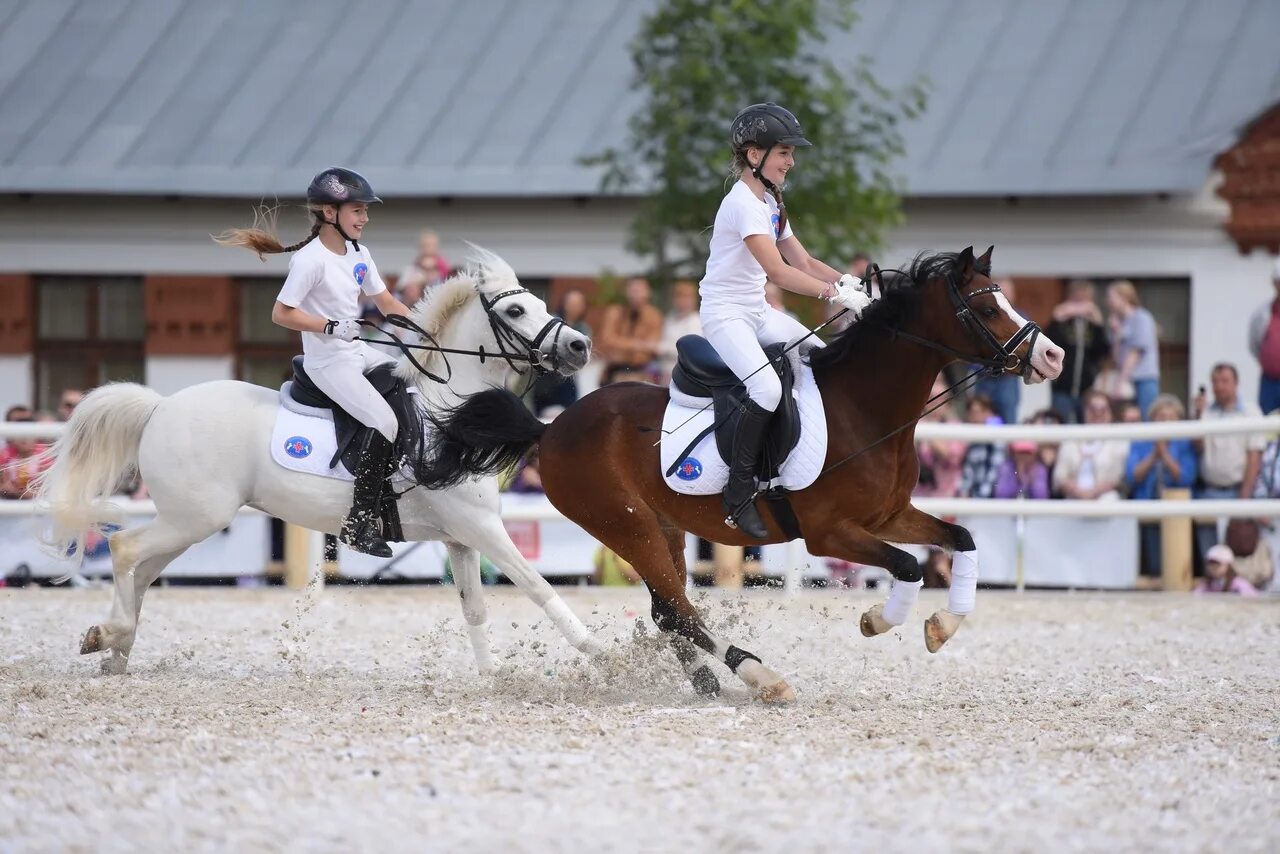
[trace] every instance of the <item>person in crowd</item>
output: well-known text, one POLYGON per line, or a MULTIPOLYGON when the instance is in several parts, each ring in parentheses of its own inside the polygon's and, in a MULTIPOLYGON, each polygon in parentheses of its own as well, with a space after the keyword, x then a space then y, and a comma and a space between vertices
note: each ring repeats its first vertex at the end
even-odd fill
POLYGON ((602 382, 606 384, 624 379, 651 379, 652 366, 662 339, 663 315, 652 303, 649 281, 640 277, 629 278, 624 286, 625 304, 606 307, 596 345, 604 361, 602 382))
POLYGON ((1237 574, 1233 566, 1235 557, 1230 548, 1222 544, 1215 544, 1204 553, 1205 577, 1199 580, 1193 589, 1195 594, 1216 593, 1227 593, 1250 597, 1259 595, 1257 589, 1245 579, 1237 574))
POLYGON ((661 343, 658 351, 659 361, 660 383, 668 383, 677 358, 676 343, 685 335, 700 335, 702 331, 701 321, 698 313, 697 287, 693 282, 679 281, 673 285, 671 292, 671 309, 664 318, 661 343))
MULTIPOLYGON (((1087 500, 1102 498, 1118 498, 1124 483, 1125 465, 1129 451, 1129 442, 1122 440, 1096 440, 1064 441, 1060 447, 1054 474, 1054 487, 1064 498, 1087 500)), ((1085 423, 1091 425, 1113 423, 1113 413, 1110 401, 1105 394, 1091 389, 1084 397, 1083 404, 1085 423)))
MULTIPOLYGON (((16 499, 31 498, 30 487, 34 478, 52 464, 52 460, 41 456, 47 446, 36 440, 13 438, 0 448, 0 499, 16 499)), ((6 414, 6 423, 31 423, 36 420, 28 407, 11 407, 6 414)))
MULTIPOLYGON (((1137 500, 1159 499, 1166 488, 1190 488, 1196 481, 1198 470, 1197 458, 1194 446, 1190 439, 1170 439, 1166 440, 1136 440, 1131 443, 1125 469, 1125 481, 1131 498, 1137 500)), ((1142 522, 1139 527, 1141 548, 1140 570, 1143 575, 1157 576, 1161 574, 1162 561, 1160 524, 1156 522, 1142 522)), ((1182 402, 1174 395, 1160 394, 1152 403, 1147 419, 1153 422, 1183 421, 1186 414, 1182 402)))
POLYGON ((606 547, 601 544, 593 555, 594 574, 591 583, 601 586, 633 586, 639 584, 642 580, 631 564, 606 547))
POLYGON ((396 285, 398 298, 407 305, 412 306, 420 299, 425 291, 448 277, 451 269, 449 264, 440 252, 439 237, 434 231, 427 229, 420 234, 418 252, 413 262, 401 272, 396 285))
MULTIPOLYGON (((957 440, 929 439, 917 442, 917 450, 920 466, 919 481, 912 493, 917 496, 932 497, 956 497, 959 493, 963 462, 966 450, 964 443, 957 440)), ((950 405, 945 405, 923 415, 921 422, 950 423, 957 420, 950 405)), ((940 378, 935 381, 930 397, 936 397, 945 391, 946 386, 940 378)))
MULTIPOLYGON (((1208 436, 1193 441, 1198 454, 1201 486, 1196 493, 1197 498, 1208 499, 1248 498, 1254 494, 1266 441, 1265 435, 1256 433, 1208 436)), ((1255 405, 1242 399, 1238 392, 1238 371, 1232 363, 1216 364, 1211 373, 1213 403, 1209 403, 1202 385, 1194 403, 1196 418, 1206 420, 1258 417, 1261 413, 1255 405)), ((1214 523, 1197 523, 1195 527, 1196 542, 1201 554, 1218 541, 1218 526, 1214 523)))
MULTIPOLYGON (((1003 373, 994 377, 984 373, 973 388, 976 393, 990 398, 995 409, 995 414, 999 416, 1002 422, 1009 425, 1018 423, 1018 412, 1021 396, 1022 378, 1015 374, 1003 373)), ((1012 304, 1016 298, 1015 284, 1010 280, 996 281, 1006 299, 1012 304)))
MULTIPOLYGON (((1002 442, 976 442, 969 445, 963 458, 960 491, 960 497, 977 498, 993 498, 1001 468, 1005 461, 1005 449, 1002 442)), ((998 421, 990 398, 979 394, 969 400, 966 409, 966 422, 972 424, 991 424, 998 421)))
POLYGON ((540 471, 540 467, 537 449, 535 448, 518 464, 507 487, 507 491, 518 494, 544 494, 540 471))
POLYGON ((1236 518, 1228 523, 1224 536, 1225 545, 1232 550, 1235 558, 1232 566, 1237 575, 1241 576, 1259 591, 1266 589, 1275 576, 1274 554, 1270 546, 1262 536, 1262 526, 1259 520, 1248 518, 1236 518))
MULTIPOLYGON (((1045 442, 1039 444, 1037 454, 1038 459, 1045 467, 1052 492, 1053 475, 1060 448, 1059 442, 1045 442)), ((1063 416, 1054 409, 1050 408, 1038 411, 1030 418, 1030 423, 1036 425, 1061 425, 1065 422, 1063 416)))
POLYGON ((1053 409, 1061 414, 1066 423, 1080 423, 1083 419, 1081 403, 1083 393, 1093 385, 1104 362, 1110 354, 1110 347, 1100 308, 1097 304, 1094 284, 1090 280, 1078 279, 1067 284, 1065 300, 1054 308, 1051 322, 1045 331, 1048 337, 1064 349, 1065 354, 1062 372, 1051 384, 1053 409))
POLYGON ((1159 391, 1159 349, 1157 324, 1150 312, 1141 305, 1135 285, 1129 280, 1115 280, 1109 286, 1107 292, 1108 307, 1115 322, 1112 349, 1115 370, 1112 388, 1104 390, 1115 400, 1128 399, 1125 389, 1131 383, 1132 395, 1142 412, 1146 414, 1159 391))
POLYGON ((1261 372, 1258 396, 1259 408, 1265 415, 1280 407, 1280 257, 1274 261, 1272 273, 1272 285, 1275 292, 1274 296, 1255 311, 1251 318, 1249 328, 1249 345, 1252 353, 1259 362, 1261 372))
MULTIPOLYGON (((557 374, 546 374, 536 380, 532 394, 534 410, 538 416, 545 419, 551 411, 561 412, 576 401, 580 395, 577 375, 564 376, 557 374)), ((565 292, 555 312, 567 326, 584 335, 591 337, 592 331, 586 319, 588 304, 585 294, 576 288, 565 292)))
POLYGON ((1125 401, 1117 404, 1117 420, 1121 423, 1131 424, 1134 423, 1142 423, 1144 419, 1142 410, 1138 406, 1137 401, 1125 401))
POLYGON ((1048 470, 1038 456, 1038 445, 1032 440, 1019 440, 1009 443, 1009 456, 1001 467, 994 492, 995 498, 1012 498, 1047 499, 1051 497, 1048 470))
POLYGON ((65 422, 69 420, 75 409, 83 399, 84 395, 83 391, 79 389, 66 389, 61 392, 57 409, 58 420, 65 422))

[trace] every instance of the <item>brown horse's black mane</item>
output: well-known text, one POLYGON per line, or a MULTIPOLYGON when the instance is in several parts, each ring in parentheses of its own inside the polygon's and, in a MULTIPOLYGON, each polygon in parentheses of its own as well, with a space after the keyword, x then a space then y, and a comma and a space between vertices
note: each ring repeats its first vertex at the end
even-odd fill
MULTIPOLYGON (((813 350, 809 355, 810 364, 817 369, 840 363, 873 341, 879 340, 908 325, 915 317, 920 307, 926 283, 937 278, 960 287, 963 283, 958 280, 961 273, 959 265, 960 253, 941 253, 927 254, 922 252, 916 256, 905 270, 883 270, 883 295, 870 306, 859 321, 851 325, 832 339, 825 348, 813 350)), ((977 264, 976 271, 989 276, 989 264, 986 269, 977 264)))

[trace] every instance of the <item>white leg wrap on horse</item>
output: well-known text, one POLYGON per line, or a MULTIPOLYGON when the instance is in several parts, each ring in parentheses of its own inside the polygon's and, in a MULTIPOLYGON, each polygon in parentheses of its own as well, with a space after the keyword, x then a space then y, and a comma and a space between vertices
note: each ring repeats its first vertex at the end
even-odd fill
POLYGON ((479 624, 467 624, 467 628, 477 663, 478 669, 482 674, 493 672, 494 666, 489 639, 489 625, 487 621, 479 624))
POLYGON ((882 608, 882 616, 885 621, 894 626, 902 625, 909 615, 917 600, 923 581, 907 582, 895 580, 892 586, 888 597, 882 608))
POLYGON ((957 551, 953 554, 951 580, 947 610, 956 615, 966 615, 972 612, 975 601, 978 578, 978 567, 976 552, 957 551))
POLYGON ((544 607, 547 614, 564 635, 571 645, 577 649, 583 650, 584 646, 594 648, 590 634, 584 625, 568 607, 562 598, 555 596, 544 607))

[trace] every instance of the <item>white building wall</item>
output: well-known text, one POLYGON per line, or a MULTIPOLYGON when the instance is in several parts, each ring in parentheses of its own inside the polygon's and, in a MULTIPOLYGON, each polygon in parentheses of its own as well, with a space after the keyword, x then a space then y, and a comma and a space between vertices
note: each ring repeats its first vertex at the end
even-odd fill
POLYGON ((28 353, 21 355, 0 355, 0 417, 11 405, 32 405, 34 398, 34 391, 32 383, 33 359, 28 353))
POLYGON ((145 363, 146 384, 161 394, 168 395, 189 386, 209 381, 234 379, 234 361, 232 356, 147 356, 145 363))
MULTIPOLYGON (((952 250, 996 244, 995 263, 998 275, 1118 277, 1163 276, 1191 278, 1190 370, 1192 387, 1207 381, 1209 367, 1218 360, 1232 361, 1240 367, 1243 388, 1251 397, 1256 390, 1258 370, 1246 347, 1248 313, 1271 297, 1270 259, 1261 252, 1241 258, 1221 227, 1227 211, 1208 186, 1195 198, 1064 198, 1019 200, 909 200, 905 224, 891 235, 883 260, 899 264, 921 250, 952 250)), ((262 275, 284 275, 288 260, 274 256, 264 263, 248 252, 215 246, 207 235, 253 221, 250 204, 215 200, 59 199, 39 197, 0 205, 0 272, 64 273, 87 272, 262 275)), ((559 200, 469 200, 447 204, 392 201, 375 208, 367 236, 382 270, 392 275, 412 261, 419 229, 430 226, 441 234, 443 251, 455 264, 465 256, 467 239, 500 253, 525 277, 586 276, 642 269, 643 263, 625 250, 627 222, 634 205, 623 199, 559 200)), ((298 239, 308 228, 303 213, 294 207, 281 215, 281 236, 287 241, 298 239)), ((147 375, 168 386, 189 375, 190 366, 151 365, 147 375)), ((200 365, 199 376, 230 376, 229 366, 200 365)), ((1042 390, 1029 390, 1023 399, 1026 410, 1040 406, 1042 390)))

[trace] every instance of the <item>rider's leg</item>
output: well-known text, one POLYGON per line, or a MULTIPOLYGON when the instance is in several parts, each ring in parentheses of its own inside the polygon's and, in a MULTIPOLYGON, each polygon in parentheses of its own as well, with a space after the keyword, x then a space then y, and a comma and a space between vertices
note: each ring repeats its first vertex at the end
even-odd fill
POLYGON ((353 496, 353 505, 340 533, 341 541, 355 550, 383 557, 391 557, 391 550, 379 533, 380 504, 392 463, 392 447, 398 428, 395 412, 363 375, 364 359, 334 362, 307 371, 315 385, 353 417, 372 429, 361 436, 353 496))
POLYGON ((729 462, 730 471, 723 495, 723 502, 730 521, 753 538, 764 539, 769 535, 752 499, 756 486, 756 472, 761 448, 768 424, 781 399, 781 383, 774 369, 770 366, 757 338, 757 324, 752 320, 741 317, 712 320, 705 325, 704 334, 734 374, 744 381, 748 396, 734 434, 733 448, 729 462))

